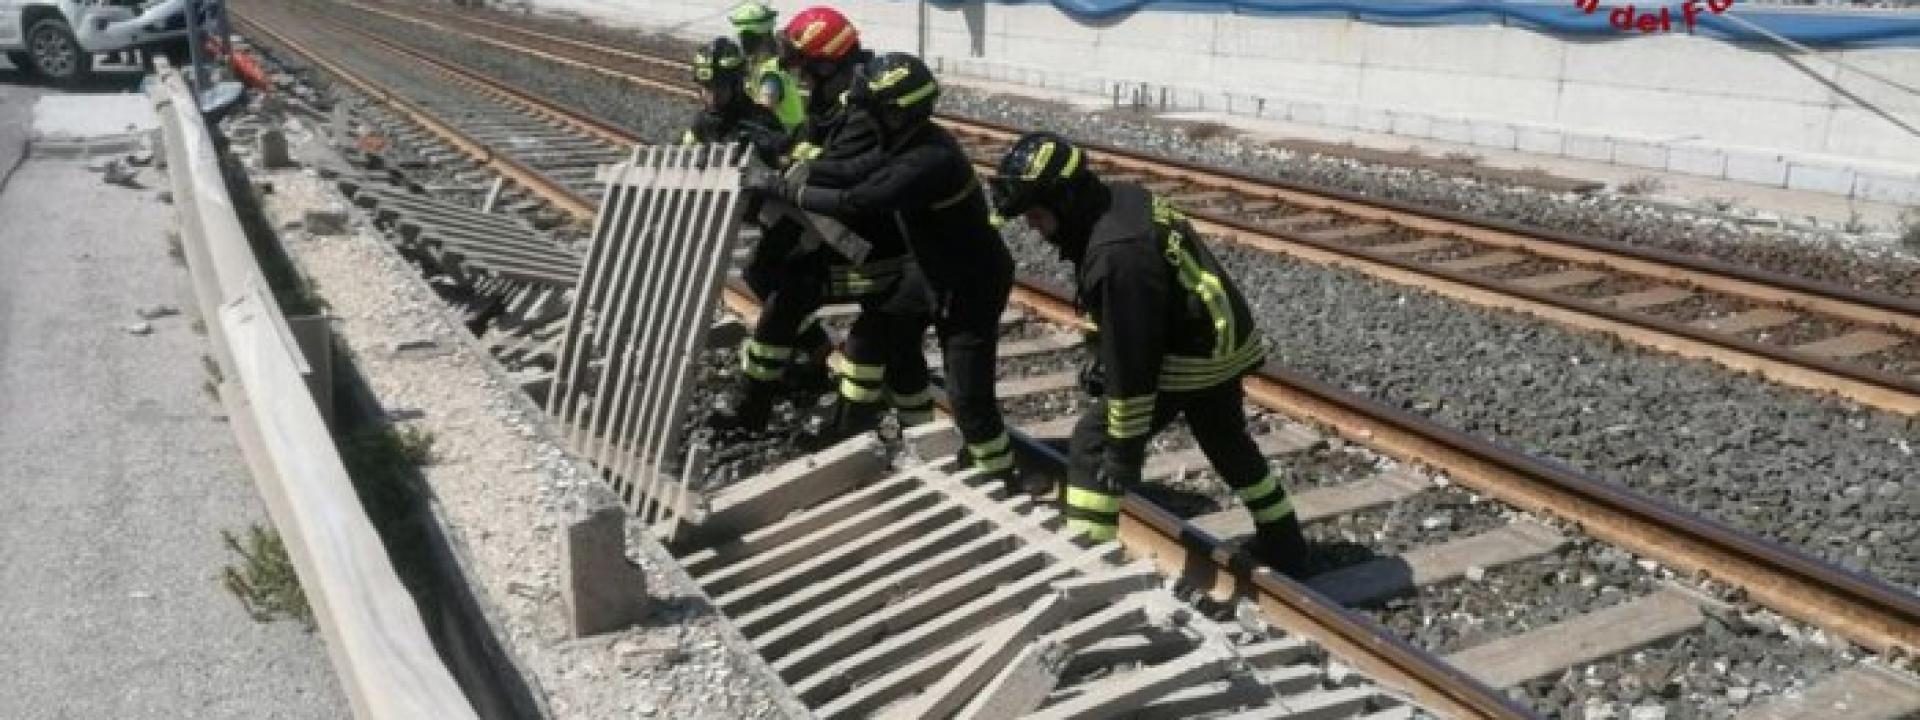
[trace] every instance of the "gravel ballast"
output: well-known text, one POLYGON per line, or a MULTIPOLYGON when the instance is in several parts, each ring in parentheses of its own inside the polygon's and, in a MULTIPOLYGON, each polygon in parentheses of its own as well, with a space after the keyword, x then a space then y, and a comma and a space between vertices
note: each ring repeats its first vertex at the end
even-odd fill
MULTIPOLYGON (((1219 251, 1255 304, 1276 360, 1359 393, 1660 497, 1912 588, 1920 582, 1914 488, 1907 482, 1916 427, 1904 419, 1727 373, 1715 366, 1676 360, 1506 314, 1477 310, 1356 275, 1223 248, 1219 251)), ((1385 188, 1409 187, 1449 193, 1483 212, 1510 212, 1515 197, 1544 204, 1543 216, 1597 222, 1615 200, 1562 197, 1525 189, 1437 179, 1412 171, 1379 171, 1354 163, 1313 159, 1308 164, 1377 175, 1385 188)), ((1101 141, 1164 151, 1185 140, 1171 131, 1061 114, 1022 125, 1064 128, 1101 141)), ((1739 247, 1748 232, 1725 223, 1656 217, 1635 205, 1623 221, 1628 232, 1662 237, 1677 222, 1739 247)), ((1840 272, 1858 256, 1839 246, 1795 242, 1779 246, 1823 255, 1819 261, 1791 260, 1813 273, 1840 272)), ((1052 252, 1015 230, 1010 233, 1025 271, 1059 277, 1063 273, 1052 252)), ((571 70, 527 81, 565 103, 569 94, 603 92, 571 70)), ((1670 661, 1710 675, 1729 654, 1659 647, 1653 662, 1670 661)), ((1555 680, 1566 689, 1559 700, 1547 684, 1526 691, 1569 711, 1587 702, 1579 687, 1597 687, 1585 676, 1555 680)), ((634 99, 636 122, 669 122, 644 106, 667 104, 627 89, 619 97, 634 99)), ((969 113, 967 103, 1012 105, 953 92, 942 103, 969 113)), ((1791 664, 1782 653, 1762 648, 1754 668, 1791 664)), ((1661 703, 1677 709, 1706 697, 1704 689, 1661 703)), ((1852 284, 1885 284, 1885 277, 1864 275, 1852 284)), ((1276 159, 1256 153, 1236 169, 1276 159)), ((1885 266, 1899 270, 1905 260, 1888 260, 1885 266)))
MULTIPOLYGON (((643 622, 627 629, 575 640, 568 636, 560 594, 560 538, 577 488, 601 481, 557 445, 517 386, 506 383, 412 267, 383 245, 388 242, 360 221, 349 236, 317 239, 296 232, 286 243, 291 256, 331 306, 335 334, 388 412, 434 437, 435 463, 421 468, 425 482, 467 559, 477 595, 494 609, 500 640, 526 670, 555 717, 761 718, 782 716, 772 698, 780 696, 754 668, 760 662, 725 639, 725 630, 702 593, 659 546, 629 527, 628 557, 643 571, 653 609, 643 622), (430 341, 450 351, 421 357, 394 353, 400 343, 430 341)), ((261 174, 275 185, 268 210, 276 225, 300 218, 305 208, 338 206, 332 189, 302 169, 261 174)))

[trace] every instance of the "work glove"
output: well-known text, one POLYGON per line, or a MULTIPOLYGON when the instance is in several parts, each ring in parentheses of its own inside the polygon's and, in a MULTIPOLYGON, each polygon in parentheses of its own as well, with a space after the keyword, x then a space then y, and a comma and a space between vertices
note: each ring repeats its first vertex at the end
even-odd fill
POLYGON ((740 180, 742 193, 757 197, 779 198, 790 202, 794 193, 789 189, 789 182, 783 174, 774 170, 755 165, 749 167, 740 180))

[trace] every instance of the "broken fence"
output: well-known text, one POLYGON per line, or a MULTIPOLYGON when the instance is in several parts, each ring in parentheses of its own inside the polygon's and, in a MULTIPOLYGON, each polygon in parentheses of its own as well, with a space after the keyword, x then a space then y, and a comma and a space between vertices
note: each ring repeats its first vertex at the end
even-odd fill
POLYGON ((569 446, 609 478, 626 507, 667 538, 674 535, 694 504, 688 481, 701 475, 703 460, 698 449, 685 449, 687 413, 719 292, 723 286, 739 230, 738 203, 745 156, 724 145, 637 147, 627 162, 601 170, 605 189, 563 334, 547 409, 559 422, 569 446))

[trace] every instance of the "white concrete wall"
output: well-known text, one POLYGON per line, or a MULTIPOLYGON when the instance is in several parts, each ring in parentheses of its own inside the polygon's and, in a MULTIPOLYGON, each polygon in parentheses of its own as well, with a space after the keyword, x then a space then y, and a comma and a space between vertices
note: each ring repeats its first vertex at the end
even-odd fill
MULTIPOLYGON (((1156 103, 1165 92, 1172 109, 1207 109, 1526 150, 1846 194, 1883 201, 1920 203, 1920 129, 1920 97, 1828 63, 1683 34, 1623 37, 1618 40, 1569 40, 1520 28, 1489 25, 1386 26, 1331 17, 1255 17, 1151 10, 1104 23, 1082 23, 1038 2, 928 9, 927 55, 943 71, 1087 92, 1131 94, 1142 83, 1156 103), (1898 123, 1875 114, 1862 101, 1896 117, 1898 123)), ((728 31, 723 16, 734 0, 534 0, 543 7, 564 7, 650 26, 678 25, 677 34, 707 36, 728 31)), ((834 4, 855 19, 869 48, 914 50, 918 36, 915 3, 895 0, 840 0, 834 4)), ((1920 48, 1853 49, 1828 55, 1912 85, 1920 85, 1920 48)), ((804 5, 779 3, 788 14, 804 5)))

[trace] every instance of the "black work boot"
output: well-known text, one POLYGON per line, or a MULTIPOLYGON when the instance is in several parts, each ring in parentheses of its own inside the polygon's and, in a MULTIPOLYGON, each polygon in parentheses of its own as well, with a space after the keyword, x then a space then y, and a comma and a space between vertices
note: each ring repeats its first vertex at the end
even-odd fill
POLYGON ((885 407, 883 402, 862 403, 851 401, 841 395, 820 417, 818 427, 796 438, 796 445, 802 452, 817 452, 854 437, 877 429, 885 407))
POLYGON ((1244 546, 1254 558, 1277 572, 1298 580, 1304 580, 1312 574, 1311 549, 1296 518, 1290 515, 1274 522, 1257 524, 1255 537, 1244 546))
POLYGON ((785 375, 785 386, 788 392, 798 396, 795 403, 802 406, 811 406, 818 397, 834 390, 834 385, 827 366, 827 361, 833 349, 830 339, 824 330, 816 323, 801 333, 796 342, 796 354, 785 375))
POLYGON ((726 408, 719 409, 708 418, 707 426, 719 435, 759 434, 766 430, 779 385, 775 382, 759 380, 750 378, 743 378, 744 384, 726 408))

